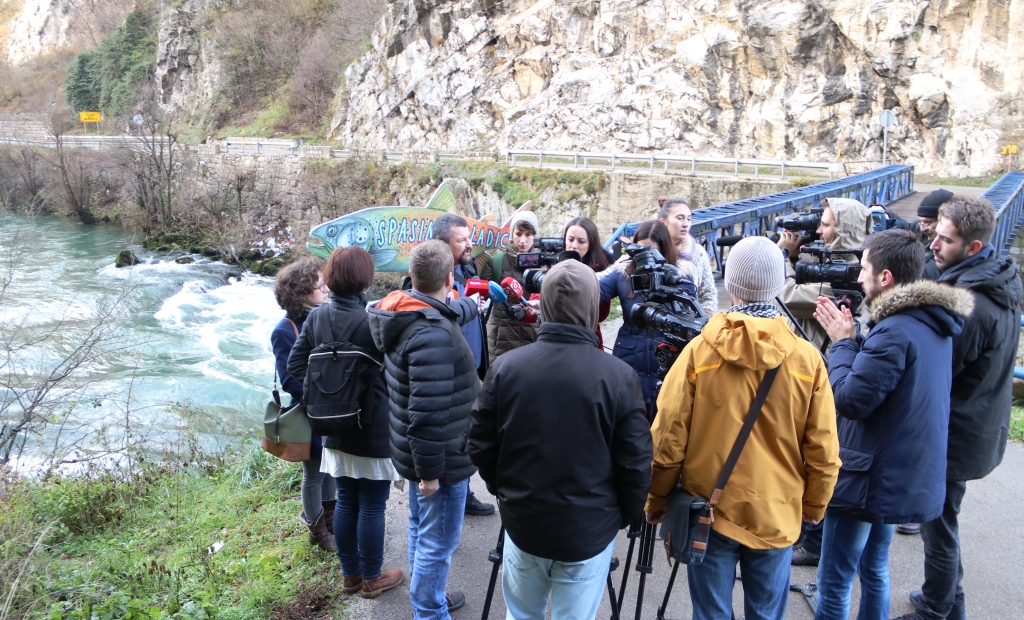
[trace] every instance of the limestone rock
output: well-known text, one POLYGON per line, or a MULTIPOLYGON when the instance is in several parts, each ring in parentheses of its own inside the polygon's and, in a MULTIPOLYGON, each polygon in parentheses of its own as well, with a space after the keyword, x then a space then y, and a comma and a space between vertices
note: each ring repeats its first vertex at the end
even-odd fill
POLYGON ((98 45, 102 37, 123 21, 134 4, 133 0, 24 0, 20 11, 8 26, 6 55, 11 64, 19 65, 35 57, 69 48, 86 48, 98 45))
POLYGON ((184 2, 163 6, 160 17, 157 58, 154 74, 160 98, 160 106, 166 110, 179 110, 193 115, 210 106, 217 89, 220 76, 220 65, 219 58, 201 36, 202 29, 208 25, 208 13, 212 0, 184 0, 184 2))
POLYGON ((841 143, 844 160, 881 160, 882 130, 876 119, 883 108, 895 111, 898 121, 889 131, 890 160, 915 164, 919 171, 978 176, 995 168, 1000 145, 1024 140, 1024 106, 1019 97, 1024 77, 1024 19, 1024 0, 962 0, 942 4, 925 0, 672 0, 391 0, 368 53, 345 71, 347 100, 340 102, 330 133, 345 146, 399 150, 539 148, 550 150, 649 152, 832 161, 841 143))

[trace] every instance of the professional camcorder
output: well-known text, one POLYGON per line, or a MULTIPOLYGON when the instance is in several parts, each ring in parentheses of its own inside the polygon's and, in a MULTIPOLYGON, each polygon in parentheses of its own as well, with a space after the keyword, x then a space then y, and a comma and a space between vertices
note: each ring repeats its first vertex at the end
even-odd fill
POLYGON ((872 224, 872 233, 876 233, 891 229, 897 229, 910 230, 916 233, 920 232, 919 227, 898 217, 895 213, 885 207, 880 203, 871 204, 869 208, 872 224))
MULTIPOLYGON (((801 244, 809 244, 815 242, 818 238, 816 231, 820 226, 822 209, 818 208, 806 214, 775 218, 775 228, 788 231, 801 233, 801 244)), ((773 242, 778 242, 780 234, 776 233, 770 237, 773 242)))
POLYGON ((818 241, 801 247, 800 252, 818 257, 818 263, 799 261, 795 267, 795 283, 800 284, 828 282, 836 299, 836 304, 841 307, 845 305, 856 315, 860 306, 864 299, 864 292, 858 280, 862 265, 837 258, 836 254, 852 254, 861 257, 862 249, 848 250, 833 250, 824 246, 824 242, 818 241))
POLYGON ((531 294, 540 292, 544 276, 548 267, 566 260, 573 260, 582 261, 580 254, 573 250, 566 251, 563 238, 541 238, 535 239, 533 247, 540 252, 526 253, 517 254, 517 267, 524 270, 523 284, 526 293, 531 294))
POLYGON ((632 288, 644 298, 645 303, 637 305, 626 319, 632 326, 650 331, 656 330, 662 333, 664 340, 658 347, 656 354, 659 364, 659 378, 663 379, 685 345, 700 333, 707 321, 708 317, 696 299, 686 293, 681 286, 685 281, 674 265, 667 265, 663 256, 656 249, 638 244, 628 244, 623 248, 633 261, 632 288))

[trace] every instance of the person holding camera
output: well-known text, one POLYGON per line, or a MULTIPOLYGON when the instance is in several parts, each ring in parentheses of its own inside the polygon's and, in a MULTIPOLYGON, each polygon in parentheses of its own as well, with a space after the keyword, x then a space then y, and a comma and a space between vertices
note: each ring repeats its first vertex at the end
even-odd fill
POLYGON ((785 283, 782 252, 766 237, 746 237, 733 247, 726 265, 725 284, 734 305, 726 312, 712 316, 701 333, 687 344, 668 373, 658 399, 658 413, 652 428, 655 451, 651 488, 645 510, 648 523, 662 522, 670 494, 678 483, 688 492, 708 500, 762 382, 769 369, 780 368, 716 508, 703 563, 686 567, 694 618, 727 620, 732 617, 732 596, 738 563, 741 569, 746 618, 783 619, 786 613, 790 575, 790 555, 802 521, 821 521, 832 494, 840 464, 834 400, 824 362, 814 346, 793 334, 772 302, 785 283))
MULTIPOLYGON (((389 421, 388 398, 384 374, 376 371, 372 379, 372 401, 364 407, 362 417, 366 426, 354 432, 323 438, 322 470, 336 482, 338 498, 333 516, 333 530, 343 576, 342 592, 346 594, 361 592, 362 598, 373 598, 404 583, 404 575, 400 569, 382 570, 386 505, 392 482, 401 480, 392 462, 388 438, 389 421)), ((316 327, 319 321, 325 321, 335 342, 351 320, 359 321, 348 340, 377 359, 382 356, 373 342, 365 311, 368 290, 374 276, 374 263, 370 254, 361 248, 351 246, 336 249, 330 254, 322 278, 330 291, 329 302, 318 306, 312 311, 289 357, 288 370, 296 377, 305 377, 311 351, 320 344, 316 327)))
MULTIPOLYGON (((279 305, 287 314, 275 327, 271 335, 271 341, 276 363, 276 370, 283 390, 289 394, 293 403, 302 402, 304 373, 292 373, 289 369, 289 357, 311 310, 327 301, 328 290, 322 279, 322 266, 318 259, 307 259, 287 265, 277 275, 274 285, 275 297, 279 305)), ((299 520, 309 531, 309 542, 326 551, 334 551, 336 547, 333 531, 336 489, 334 479, 320 471, 323 445, 321 436, 314 434, 311 439, 310 458, 304 461, 300 495, 302 506, 299 520)))
MULTIPOLYGON (((785 283, 779 295, 780 300, 787 306, 813 343, 820 349, 824 346, 827 335, 814 318, 818 296, 834 297, 830 284, 826 282, 797 284, 795 264, 800 260, 809 260, 800 256, 801 238, 800 232, 781 230, 777 244, 787 257, 785 283)), ((869 209, 857 200, 842 198, 828 198, 821 201, 822 210, 819 225, 815 232, 826 248, 838 252, 845 250, 859 250, 872 230, 872 221, 869 209)), ((858 259, 852 254, 842 254, 838 257, 855 263, 858 259)))
POLYGON ((670 198, 663 201, 659 200, 659 210, 657 219, 667 226, 677 250, 676 264, 681 274, 691 276, 697 288, 697 299, 709 316, 718 311, 718 293, 709 259, 705 250, 689 233, 692 220, 692 212, 689 205, 684 200, 677 198, 670 198))
MULTIPOLYGON (((499 283, 511 277, 522 285, 524 273, 517 265, 517 255, 530 252, 539 229, 537 215, 531 211, 522 211, 515 214, 510 223, 511 237, 504 251, 495 252, 489 261, 485 262, 481 270, 481 278, 499 283)), ((487 347, 490 363, 507 351, 532 343, 537 339, 538 327, 537 323, 527 323, 510 316, 501 307, 492 307, 486 326, 487 336, 487 347)))
MULTIPOLYGON (((633 288, 631 279, 634 269, 634 263, 628 255, 624 255, 604 275, 600 281, 601 302, 606 302, 618 296, 624 319, 614 343, 612 354, 629 364, 640 378, 645 406, 650 420, 656 413, 660 365, 655 354, 660 343, 664 341, 663 335, 656 331, 649 336, 647 330, 630 325, 629 319, 634 307, 645 302, 645 298, 633 288)), ((649 220, 640 224, 632 242, 656 249, 662 256, 668 269, 675 269, 676 251, 667 227, 659 220, 649 220)), ((684 276, 685 280, 681 287, 686 294, 696 298, 697 290, 690 276, 684 276)))
POLYGON ((375 345, 384 352, 390 407, 390 443, 392 459, 399 474, 410 482, 408 547, 410 578, 410 597, 415 619, 449 619, 449 611, 463 607, 466 598, 459 592, 444 592, 452 556, 460 541, 470 477, 475 471, 466 447, 471 408, 480 387, 472 351, 460 327, 478 318, 478 301, 473 297, 447 300, 454 281, 451 251, 447 243, 433 238, 413 248, 409 260, 412 289, 392 292, 369 311, 369 324, 375 345))
MULTIPOLYGON (((601 273, 610 266, 609 260, 604 251, 596 224, 587 217, 577 217, 572 219, 566 224, 563 234, 565 250, 576 251, 581 257, 583 264, 587 265, 596 273, 601 273)), ((611 307, 610 301, 599 303, 598 326, 594 329, 598 339, 598 347, 603 348, 603 337, 600 325, 609 315, 611 307)))
POLYGON ((541 325, 537 342, 503 354, 490 369, 473 409, 469 437, 469 454, 491 492, 498 498, 505 531, 502 588, 510 619, 543 619, 550 598, 552 620, 594 619, 601 601, 618 530, 640 515, 650 479, 651 439, 637 375, 628 365, 596 348, 599 287, 592 269, 574 260, 559 262, 546 273, 542 286, 541 307, 545 322, 541 325))
POLYGON ((867 337, 858 333, 849 308, 840 309, 828 297, 819 297, 815 317, 833 342, 829 358, 829 376, 836 402, 842 468, 824 519, 822 549, 817 578, 819 600, 815 620, 846 620, 849 615, 854 577, 859 574, 861 592, 859 620, 887 620, 890 607, 888 554, 895 523, 924 523, 941 515, 945 488, 946 452, 954 337, 959 334, 974 305, 970 293, 920 278, 925 251, 912 231, 893 229, 871 235, 865 241, 859 277, 871 315, 867 337))

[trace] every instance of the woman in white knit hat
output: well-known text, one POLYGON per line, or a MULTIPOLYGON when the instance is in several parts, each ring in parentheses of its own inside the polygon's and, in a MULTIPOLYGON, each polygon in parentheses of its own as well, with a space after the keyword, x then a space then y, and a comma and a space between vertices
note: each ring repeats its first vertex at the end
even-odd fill
MULTIPOLYGON (((507 277, 511 277, 523 285, 523 271, 516 266, 518 253, 530 252, 539 229, 537 215, 531 211, 520 211, 514 215, 510 225, 511 235, 504 251, 497 251, 481 268, 481 278, 500 283, 507 277)), ((523 323, 507 315, 501 307, 494 307, 491 312, 486 326, 489 362, 493 363, 498 356, 512 349, 532 343, 537 339, 538 327, 536 323, 523 323)))

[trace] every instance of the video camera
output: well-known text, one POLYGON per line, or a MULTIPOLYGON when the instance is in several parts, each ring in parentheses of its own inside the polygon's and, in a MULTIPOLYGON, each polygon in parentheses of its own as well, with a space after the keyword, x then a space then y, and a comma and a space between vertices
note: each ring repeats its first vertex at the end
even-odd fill
POLYGON ((795 264, 795 283, 801 284, 825 282, 829 283, 839 307, 848 306, 854 315, 859 314, 859 308, 864 299, 864 292, 858 280, 862 268, 860 264, 837 258, 836 254, 852 254, 860 258, 862 249, 848 250, 835 250, 827 248, 821 240, 801 247, 800 252, 816 256, 820 262, 814 263, 801 261, 795 264))
POLYGON ((582 261, 582 258, 578 252, 572 250, 566 251, 563 238, 539 238, 534 241, 533 248, 541 251, 530 253, 521 253, 517 255, 517 267, 524 270, 523 284, 526 293, 531 294, 540 292, 544 276, 547 268, 565 260, 573 260, 582 261))
MULTIPOLYGON (((810 244, 818 240, 817 230, 821 224, 821 214, 824 209, 818 208, 812 210, 807 214, 776 218, 775 223, 776 228, 788 231, 801 233, 801 245, 810 244)), ((780 237, 780 233, 775 233, 770 237, 772 241, 777 243, 780 237)))
POLYGON ((639 244, 630 244, 623 247, 633 262, 634 267, 631 282, 633 290, 644 297, 645 302, 634 307, 627 319, 632 326, 650 331, 657 330, 663 334, 664 340, 658 347, 656 354, 659 364, 658 379, 663 379, 685 345, 700 333, 709 318, 696 299, 686 293, 681 286, 685 281, 674 265, 668 265, 658 250, 639 244))
POLYGON ((913 224, 902 219, 881 204, 876 203, 869 206, 870 215, 872 224, 872 233, 876 233, 891 229, 897 229, 910 230, 916 233, 920 232, 919 228, 913 224))

